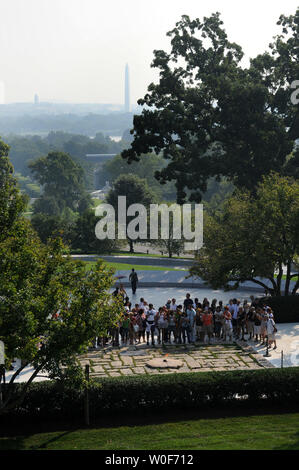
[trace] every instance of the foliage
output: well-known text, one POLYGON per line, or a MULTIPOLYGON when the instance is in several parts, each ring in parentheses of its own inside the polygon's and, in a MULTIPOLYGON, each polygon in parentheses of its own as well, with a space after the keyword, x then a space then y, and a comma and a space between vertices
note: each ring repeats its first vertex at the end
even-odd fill
POLYGON ((265 297, 258 300, 261 305, 265 304, 271 307, 274 313, 275 323, 299 323, 299 294, 294 296, 283 296, 265 297))
POLYGON ((32 172, 34 177, 43 188, 43 195, 34 203, 34 213, 42 213, 50 215, 62 215, 65 210, 77 211, 80 206, 84 209, 91 204, 91 200, 86 192, 84 188, 83 169, 77 164, 73 160, 68 154, 61 152, 50 152, 47 157, 42 157, 29 163, 29 167, 32 172))
MULTIPOLYGON (((157 197, 155 193, 149 188, 146 180, 142 179, 132 173, 127 175, 121 175, 114 183, 112 188, 109 192, 106 198, 107 203, 111 205, 115 209, 116 218, 118 218, 118 196, 125 196, 126 200, 127 208, 132 205, 138 203, 143 205, 147 210, 151 204, 157 203, 157 197)), ((133 252, 133 247, 134 241, 128 237, 128 241, 130 245, 130 251, 133 252)), ((134 219, 133 215, 126 218, 128 223, 134 219)))
MULTIPOLYGON (((126 377, 104 378, 99 382, 94 381, 89 388, 90 413, 91 419, 99 418, 106 414, 123 411, 128 412, 159 410, 176 410, 181 409, 204 410, 218 406, 225 407, 237 405, 256 409, 267 405, 298 404, 299 378, 299 367, 291 368, 232 371, 192 373, 181 373, 161 375, 144 375, 136 377, 126 377)), ((74 419, 83 417, 83 392, 73 387, 62 387, 52 382, 34 383, 31 390, 21 408, 14 410, 20 416, 45 418, 64 417, 74 419)))
POLYGON ((33 365, 33 373, 23 387, 19 400, 23 399, 31 383, 40 371, 47 371, 51 378, 78 380, 82 378, 82 371, 75 357, 86 349, 95 336, 104 335, 114 324, 123 310, 120 302, 109 294, 109 290, 114 283, 113 272, 100 261, 87 272, 84 263, 72 260, 60 238, 50 239, 46 245, 42 243, 28 220, 21 217, 27 203, 20 193, 17 183, 13 176, 13 168, 8 159, 8 147, 0 141, 0 213, 2 228, 0 236, 0 339, 5 345, 5 365, 8 369, 16 357, 21 360, 21 366, 14 372, 8 385, 4 399, 0 393, 0 414, 8 410, 16 405, 12 384, 16 378, 28 364, 33 365))
POLYGON ((75 222, 68 221, 60 216, 54 215, 48 215, 44 213, 37 213, 33 214, 30 220, 32 226, 37 233, 42 243, 46 243, 51 238, 60 237, 66 245, 70 246, 72 241, 73 235, 73 226, 75 222))
MULTIPOLYGON (((183 226, 181 214, 169 211, 168 222, 166 218, 162 221, 162 214, 158 218, 158 238, 156 239, 151 238, 149 241, 150 245, 151 245, 160 250, 162 254, 167 253, 170 259, 175 254, 178 256, 184 252, 184 245, 185 241, 183 233, 183 226), (180 227, 180 232, 181 238, 178 238, 175 232, 175 226, 180 227)), ((171 208, 171 204, 169 202, 168 207, 171 208)))
POLYGON ((61 111, 54 114, 38 114, 34 116, 27 114, 27 108, 24 116, 14 116, 4 115, 2 110, 0 120, 0 128, 2 135, 17 134, 24 134, 44 135, 53 132, 62 132, 69 134, 84 135, 85 137, 94 136, 98 133, 108 134, 112 133, 112 135, 121 136, 124 131, 132 126, 132 114, 128 113, 120 113, 102 114, 91 112, 84 114, 81 113, 75 114, 76 110, 72 113, 67 112, 62 114, 61 111))
POLYGON ((79 250, 83 253, 109 253, 116 250, 120 247, 120 242, 117 240, 100 240, 96 237, 95 232, 95 228, 99 218, 95 215, 95 211, 92 209, 88 209, 80 215, 73 226, 71 240, 71 246, 73 250, 79 250))
POLYGON ((175 188, 173 183, 168 183, 164 185, 159 184, 159 183, 155 177, 156 172, 160 171, 165 166, 165 162, 160 155, 151 154, 149 155, 140 155, 140 162, 133 162, 129 164, 119 155, 116 156, 104 163, 99 174, 98 182, 104 186, 105 182, 108 181, 113 184, 119 176, 127 174, 133 174, 147 181, 149 187, 156 194, 159 199, 170 200, 175 200, 176 195, 175 188))
POLYGON ((0 242, 6 238, 20 215, 27 205, 28 199, 20 194, 17 181, 13 175, 13 167, 10 162, 8 156, 9 150, 9 146, 0 140, 0 225, 1 229, 0 234, 0 242))
POLYGON ((56 151, 68 153, 74 161, 82 167, 84 171, 84 186, 90 190, 94 190, 94 172, 95 164, 86 160, 86 155, 92 153, 99 154, 103 153, 112 154, 121 152, 125 147, 124 142, 116 142, 100 133, 97 133, 94 139, 85 135, 68 133, 61 131, 52 131, 44 137, 33 135, 19 136, 21 135, 10 135, 5 139, 10 146, 10 159, 15 169, 15 171, 26 177, 30 177, 31 175, 28 165, 30 161, 38 159, 51 152, 56 151))
MULTIPOLYGON (((84 263, 76 261, 65 255, 65 249, 59 238, 51 241, 46 245, 42 244, 26 221, 22 221, 14 231, 0 246, 0 338, 5 344, 6 364, 7 368, 17 356, 22 362, 21 367, 15 371, 10 383, 14 381, 17 376, 29 363, 35 368, 22 393, 22 398, 35 376, 41 371, 46 371, 51 378, 62 379, 78 377, 82 372, 77 362, 76 355, 84 352, 94 338, 107 333, 121 313, 121 304, 109 294, 109 289, 113 284, 113 272, 100 261, 87 272, 84 263)), ((6 396, 0 412, 14 406, 10 392, 6 396)))
POLYGON ((258 182, 271 171, 281 172, 299 134, 298 107, 291 104, 291 84, 299 75, 298 62, 298 9, 295 15, 279 19, 282 31, 271 46, 271 53, 266 53, 251 61, 249 69, 241 68, 243 53, 240 46, 229 41, 218 12, 206 18, 191 20, 186 14, 167 35, 171 38, 170 52, 159 50, 154 51, 153 67, 160 71, 159 82, 150 84, 146 96, 137 102, 144 107, 141 115, 134 116, 133 141, 130 148, 122 152, 123 158, 130 162, 139 161, 142 154, 161 153, 168 164, 156 174, 160 182, 174 181, 177 189, 177 203, 183 203, 188 195, 190 201, 200 201, 211 176, 219 179, 224 176, 239 188, 246 188, 254 193, 258 182), (189 196, 186 189, 190 190, 189 196))
POLYGON ((256 197, 252 198, 248 192, 238 192, 227 200, 221 213, 213 217, 208 215, 204 215, 204 247, 200 250, 195 265, 190 269, 190 274, 201 278, 215 288, 236 289, 240 283, 251 281, 265 288, 272 295, 281 295, 282 289, 283 265, 287 267, 284 295, 295 294, 299 286, 298 280, 292 288, 290 282, 298 276, 298 272, 292 274, 291 267, 298 250, 299 230, 299 183, 290 178, 271 173, 258 185, 256 197), (270 282, 270 288, 265 284, 261 278, 267 278, 270 282))

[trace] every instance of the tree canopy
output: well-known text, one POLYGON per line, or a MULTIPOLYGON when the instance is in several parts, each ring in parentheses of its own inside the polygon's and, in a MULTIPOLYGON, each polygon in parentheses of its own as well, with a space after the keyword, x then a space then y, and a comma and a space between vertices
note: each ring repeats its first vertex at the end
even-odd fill
POLYGON ((178 203, 184 203, 189 188, 189 200, 199 202, 207 188, 207 183, 210 177, 220 178, 224 176, 240 188, 246 188, 253 192, 263 176, 273 171, 280 172, 293 148, 295 140, 299 137, 298 108, 291 103, 291 82, 299 77, 298 42, 299 8, 293 16, 280 18, 279 22, 282 32, 270 46, 271 51, 252 59, 249 68, 242 68, 243 51, 238 44, 230 42, 218 12, 201 20, 184 16, 167 35, 171 38, 170 52, 155 50, 152 66, 160 71, 159 84, 151 83, 144 98, 137 102, 145 107, 141 114, 134 116, 133 141, 130 148, 121 153, 128 162, 139 161, 141 155, 152 152, 161 153, 168 165, 155 173, 159 182, 174 181, 176 185, 178 203))
POLYGON ((9 150, 9 146, 0 140, 0 225, 1 229, 0 234, 0 242, 6 238, 13 228, 15 223, 26 206, 26 197, 22 196, 19 191, 17 181, 13 174, 14 169, 8 158, 9 150))
POLYGON ((205 214, 204 235, 204 246, 199 252, 195 263, 190 272, 192 276, 201 278, 214 288, 237 289, 242 282, 250 281, 266 289, 273 295, 283 295, 296 294, 299 284, 298 278, 299 272, 292 271, 293 262, 298 255, 299 227, 299 183, 293 179, 271 173, 258 185, 256 197, 252 198, 248 191, 239 191, 228 199, 224 204, 223 210, 213 217, 205 214), (296 281, 293 286, 290 281, 296 281), (267 278, 268 284, 264 283, 267 278))
MULTIPOLYGON (((114 208, 116 217, 118 218, 118 196, 125 196, 127 208, 132 205, 138 203, 143 205, 147 210, 151 204, 157 203, 157 197, 155 193, 149 188, 146 180, 139 177, 133 174, 128 174, 119 176, 114 183, 112 188, 109 192, 106 198, 107 203, 111 205, 114 208)), ((133 252, 134 248, 134 241, 128 237, 128 241, 130 245, 130 252, 133 252)), ((134 216, 128 216, 127 219, 128 223, 134 219, 134 216)))
MULTIPOLYGON (((51 379, 79 379, 78 384, 82 378, 82 370, 76 356, 87 349, 95 337, 104 335, 118 320, 124 306, 108 292, 113 285, 113 270, 109 269, 100 261, 88 272, 84 263, 75 261, 70 257, 60 237, 53 238, 44 243, 38 237, 30 222, 23 217, 25 203, 13 175, 13 169, 8 159, 8 147, 0 140, 0 220, 1 224, 0 243, 0 339, 5 344, 5 367, 9 368, 15 358, 21 359, 21 365, 15 370, 4 391, 4 396, 0 393, 0 414, 15 406, 23 397, 31 383, 40 371, 45 371, 51 379), (15 398, 13 385, 16 378, 29 363, 34 369, 29 380, 24 383, 21 395, 15 398)), ((1 370, 0 385, 3 378, 1 370)))
POLYGON ((32 172, 34 177, 43 188, 43 195, 35 202, 34 209, 34 213, 45 213, 51 215, 61 215, 66 208, 72 211, 77 211, 83 198, 86 203, 88 197, 84 187, 84 173, 82 167, 75 162, 69 155, 63 152, 50 152, 46 157, 42 157, 29 163, 28 165, 32 172))

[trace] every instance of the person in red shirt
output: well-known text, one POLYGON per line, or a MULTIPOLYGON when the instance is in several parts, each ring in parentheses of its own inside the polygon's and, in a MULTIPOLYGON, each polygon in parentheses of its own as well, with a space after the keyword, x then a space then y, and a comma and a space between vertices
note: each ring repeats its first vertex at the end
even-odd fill
POLYGON ((211 338, 213 335, 213 316, 212 309, 206 307, 202 316, 203 329, 204 337, 204 341, 206 334, 208 337, 208 341, 210 345, 211 339, 211 338))

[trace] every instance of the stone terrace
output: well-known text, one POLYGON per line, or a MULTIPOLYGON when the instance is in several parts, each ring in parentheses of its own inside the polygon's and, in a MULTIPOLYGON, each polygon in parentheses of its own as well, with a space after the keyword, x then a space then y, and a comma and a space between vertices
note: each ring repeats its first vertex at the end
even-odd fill
POLYGON ((249 346, 244 343, 239 342, 231 344, 214 344, 186 345, 149 346, 141 345, 116 348, 109 347, 91 350, 79 358, 82 365, 90 364, 90 377, 108 377, 131 376, 143 374, 160 374, 190 372, 223 371, 228 370, 250 370, 274 367, 262 355, 258 354, 249 346), (165 359, 178 361, 179 368, 169 368, 165 367, 165 359), (156 364, 161 364, 161 367, 149 367, 153 360, 156 364))

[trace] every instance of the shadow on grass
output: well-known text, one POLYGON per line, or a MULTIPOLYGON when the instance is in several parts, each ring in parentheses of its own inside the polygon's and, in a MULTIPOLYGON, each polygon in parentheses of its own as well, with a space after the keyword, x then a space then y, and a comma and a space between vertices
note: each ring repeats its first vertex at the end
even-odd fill
POLYGON ((24 443, 24 439, 26 439, 22 436, 17 436, 19 437, 2 439, 0 441, 0 451, 7 450, 5 451, 16 450, 24 450, 25 448, 24 443))
POLYGON ((60 435, 46 441, 41 445, 37 446, 32 446, 31 445, 30 450, 38 450, 47 449, 49 444, 56 442, 68 435, 71 434, 72 434, 73 430, 65 432, 64 432, 60 434, 60 435))
POLYGON ((48 449, 48 445, 52 443, 56 442, 68 435, 74 432, 74 429, 68 431, 59 433, 59 435, 47 440, 42 444, 37 445, 33 445, 28 448, 25 444, 26 440, 30 437, 30 433, 25 435, 16 437, 12 437, 0 440, 0 451, 4 450, 8 451, 13 450, 37 450, 48 449))
MULTIPOLYGON (((42 417, 28 421, 27 419, 23 420, 17 419, 5 423, 3 428, 0 431, 0 450, 23 449, 23 440, 34 434, 56 432, 60 432, 61 434, 52 439, 55 441, 79 429, 90 429, 91 427, 108 428, 116 428, 124 425, 128 427, 155 425, 166 423, 178 423, 186 420, 190 421, 202 419, 212 420, 225 418, 242 417, 248 417, 258 415, 270 415, 291 414, 299 412, 299 406, 288 406, 276 407, 263 405, 250 407, 235 406, 229 406, 227 403, 226 407, 214 408, 206 408, 205 410, 185 409, 167 410, 156 412, 149 410, 142 410, 142 413, 129 413, 125 412, 109 414, 93 419, 91 409, 91 420, 89 428, 84 423, 84 419, 75 418, 65 419, 53 418, 45 421, 42 417)), ((298 441, 292 445, 291 449, 299 449, 299 433, 294 436, 298 441)), ((46 442, 37 449, 44 449, 52 440, 46 442)), ((286 449, 286 447, 281 447, 276 450, 281 450, 286 449)), ((31 447, 32 450, 37 448, 31 447)))

